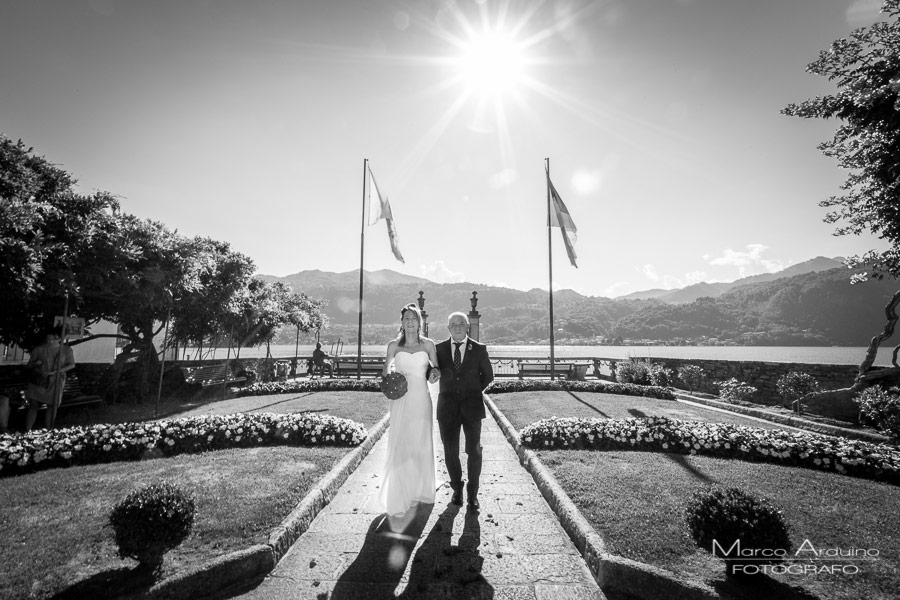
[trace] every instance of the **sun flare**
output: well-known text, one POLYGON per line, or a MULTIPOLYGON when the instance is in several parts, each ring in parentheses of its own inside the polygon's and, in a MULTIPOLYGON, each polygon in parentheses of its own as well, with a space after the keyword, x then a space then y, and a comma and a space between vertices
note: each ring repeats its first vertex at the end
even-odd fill
POLYGON ((458 62, 460 76, 470 91, 486 96, 495 96, 514 90, 523 80, 526 62, 524 47, 509 34, 501 31, 488 31, 474 35, 462 49, 462 54, 458 62))

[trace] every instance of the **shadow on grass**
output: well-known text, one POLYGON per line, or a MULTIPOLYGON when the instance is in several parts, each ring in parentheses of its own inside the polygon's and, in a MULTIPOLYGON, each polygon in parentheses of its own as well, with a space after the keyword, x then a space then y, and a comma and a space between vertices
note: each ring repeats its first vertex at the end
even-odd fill
POLYGON ((681 467, 695 478, 706 483, 718 483, 718 480, 707 475, 688 462, 685 455, 669 452, 663 452, 662 455, 674 463, 681 467))
MULTIPOLYGON (((311 395, 315 392, 307 392, 307 393, 297 396, 281 400, 262 406, 251 408, 248 412, 260 411, 270 407, 301 399, 311 395)), ((318 411, 302 411, 305 412, 321 412, 327 409, 325 409, 318 411)))
POLYGON ((820 600, 820 597, 798 586, 792 586, 763 574, 750 577, 738 578, 724 578, 711 583, 716 592, 725 600, 755 600, 763 598, 767 600, 820 600))
POLYGON ((607 414, 583 400, 571 391, 567 390, 567 393, 579 402, 605 418, 611 418, 607 414))
POLYGON ((648 415, 642 411, 638 409, 629 408, 628 411, 632 416, 639 418, 647 418, 648 415))
POLYGON ((129 568, 121 568, 104 571, 96 574, 87 579, 79 581, 55 594, 50 600, 80 600, 88 598, 100 600, 107 600, 136 597, 147 591, 156 580, 152 572, 140 566, 129 568))

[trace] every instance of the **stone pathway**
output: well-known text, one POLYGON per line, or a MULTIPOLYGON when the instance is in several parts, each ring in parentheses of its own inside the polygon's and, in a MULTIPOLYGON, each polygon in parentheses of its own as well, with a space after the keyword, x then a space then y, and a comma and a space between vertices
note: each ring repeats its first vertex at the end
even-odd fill
POLYGON ((515 453, 490 415, 483 422, 484 463, 479 496, 481 510, 476 514, 450 504, 450 493, 436 421, 434 435, 439 487, 434 505, 420 505, 400 519, 386 517, 378 508, 377 500, 389 432, 384 435, 345 483, 331 503, 322 510, 269 576, 249 589, 218 597, 268 600, 387 599, 396 597, 420 599, 604 600, 604 596, 593 579, 588 568, 538 490, 531 475, 520 464, 515 453))

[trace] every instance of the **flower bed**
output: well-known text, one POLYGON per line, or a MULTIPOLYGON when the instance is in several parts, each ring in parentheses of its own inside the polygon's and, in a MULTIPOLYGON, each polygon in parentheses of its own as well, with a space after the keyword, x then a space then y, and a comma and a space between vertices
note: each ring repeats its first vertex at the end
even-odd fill
POLYGON ((241 389, 235 397, 255 396, 290 393, 300 393, 322 391, 365 391, 380 392, 380 378, 359 379, 313 379, 260 383, 256 383, 241 389))
POLYGON ((21 434, 5 434, 0 437, 0 477, 17 475, 50 468, 157 457, 214 450, 272 445, 307 445, 357 446, 366 438, 366 430, 360 423, 327 415, 255 413, 239 413, 230 415, 215 415, 191 417, 142 423, 109 424, 54 430, 42 430, 21 434))
POLYGON ((765 429, 728 424, 678 420, 662 417, 613 419, 553 418, 527 425, 519 434, 524 445, 537 449, 639 450, 696 454, 761 462, 769 462, 828 471, 900 485, 900 452, 890 446, 815 434, 765 429))
POLYGON ((490 395, 505 393, 537 391, 568 391, 591 392, 624 395, 649 397, 668 400, 676 400, 674 394, 668 389, 662 387, 592 381, 580 381, 537 379, 510 380, 502 379, 493 382, 488 391, 490 395))
MULTIPOLYGON (((650 397, 659 399, 676 400, 675 396, 669 389, 661 387, 613 383, 597 381, 576 381, 540 379, 495 379, 488 390, 488 394, 494 394, 536 391, 576 391, 650 397)), ((380 392, 380 379, 375 378, 367 379, 311 379, 277 382, 257 383, 242 389, 237 393, 237 397, 290 393, 300 393, 322 391, 365 391, 380 392)))

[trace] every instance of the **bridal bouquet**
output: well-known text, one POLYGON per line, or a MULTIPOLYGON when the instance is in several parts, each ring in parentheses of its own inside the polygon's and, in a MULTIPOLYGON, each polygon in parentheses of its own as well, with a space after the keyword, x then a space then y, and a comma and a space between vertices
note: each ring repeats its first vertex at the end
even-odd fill
POLYGON ((395 400, 406 394, 408 387, 407 381, 404 375, 398 372, 392 372, 382 377, 380 384, 380 388, 383 394, 390 400, 395 400))

